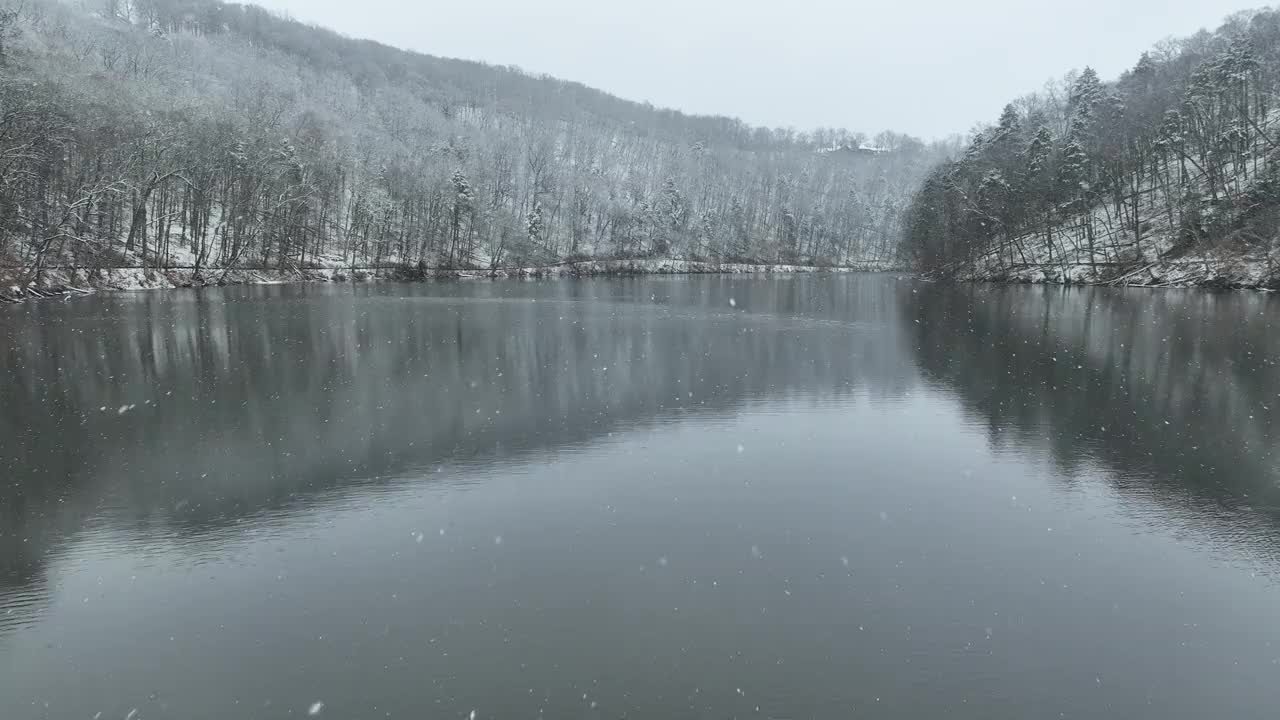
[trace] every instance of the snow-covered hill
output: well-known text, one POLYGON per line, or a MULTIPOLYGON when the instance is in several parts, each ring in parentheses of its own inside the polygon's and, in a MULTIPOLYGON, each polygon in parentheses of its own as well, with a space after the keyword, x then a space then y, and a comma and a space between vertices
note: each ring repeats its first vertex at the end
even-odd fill
POLYGON ((1276 285, 1280 246, 1280 80, 1280 11, 1265 10, 1234 15, 1220 30, 1161 45, 1113 83, 1104 83, 1088 68, 1041 95, 1032 95, 1006 107, 997 123, 975 134, 963 156, 936 167, 916 192, 907 217, 904 248, 920 268, 933 274, 967 280, 1257 287, 1276 285))

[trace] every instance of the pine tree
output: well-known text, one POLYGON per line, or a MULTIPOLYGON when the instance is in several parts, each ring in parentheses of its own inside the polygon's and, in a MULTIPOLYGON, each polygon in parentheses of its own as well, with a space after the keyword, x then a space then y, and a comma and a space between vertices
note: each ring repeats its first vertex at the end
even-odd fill
POLYGON ((531 247, 539 249, 542 248, 545 229, 544 230, 543 208, 540 201, 535 200, 534 204, 528 213, 526 220, 526 231, 528 240, 531 247))
POLYGON ((1104 93, 1103 87, 1095 70, 1087 66, 1071 87, 1068 100, 1068 108, 1074 125, 1077 119, 1087 121, 1100 101, 1104 93))
POLYGON ((990 138, 985 155, 1004 178, 1014 178, 1022 170, 1018 166, 1018 161, 1022 148, 1022 118, 1014 106, 1010 104, 1005 106, 998 123, 990 138))
POLYGON ((453 189, 453 199, 450 217, 450 229, 451 241, 448 258, 449 267, 454 267, 460 259, 459 255, 461 244, 461 233, 464 219, 470 219, 473 211, 474 198, 471 187, 463 171, 459 169, 454 172, 451 181, 453 189))
POLYGON ((1053 141, 1052 135, 1048 128, 1041 126, 1033 137, 1024 155, 1024 174, 1022 180, 1028 206, 1032 211, 1032 215, 1037 215, 1042 219, 1045 238, 1049 253, 1049 261, 1053 262, 1054 248, 1053 237, 1054 205, 1054 177, 1052 165, 1053 141))
POLYGON ((1077 137, 1073 133, 1062 148, 1056 174, 1056 195, 1064 199, 1068 210, 1080 211, 1079 202, 1089 190, 1090 164, 1089 158, 1077 137))
POLYGON ((687 230, 689 209, 674 179, 669 177, 664 181, 660 204, 661 217, 654 250, 659 254, 665 254, 680 241, 687 230))

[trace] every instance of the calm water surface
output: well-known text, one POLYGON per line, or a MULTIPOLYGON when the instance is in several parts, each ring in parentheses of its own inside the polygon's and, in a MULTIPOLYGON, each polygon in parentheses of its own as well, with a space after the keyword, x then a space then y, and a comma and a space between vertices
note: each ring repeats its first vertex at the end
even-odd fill
POLYGON ((298 286, 102 296, 0 309, 0 719, 409 718, 992 718, 1275 718, 1280 702, 1280 437, 1272 420, 1280 400, 1279 302, 1263 295, 1047 288, 944 287, 888 276, 666 278, 493 284, 298 286))

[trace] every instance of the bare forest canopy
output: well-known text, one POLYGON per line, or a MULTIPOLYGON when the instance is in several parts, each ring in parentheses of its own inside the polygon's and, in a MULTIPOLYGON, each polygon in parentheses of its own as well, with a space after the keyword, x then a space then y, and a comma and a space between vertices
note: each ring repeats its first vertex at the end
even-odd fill
POLYGON ((506 68, 411 53, 302 24, 253 6, 205 0, 0 0, 0 258, 16 281, 31 283, 53 267, 185 268, 196 272, 233 267, 277 268, 393 266, 479 268, 551 263, 576 258, 651 257, 840 264, 896 261, 901 218, 911 191, 948 148, 885 132, 873 138, 837 129, 807 133, 751 127, 731 118, 693 116, 623 100, 578 84, 506 68))
POLYGON ((1280 214, 1280 12, 1272 9, 1235 14, 1218 30, 1160 44, 1114 82, 1103 82, 1091 68, 1007 106, 995 125, 976 132, 964 153, 932 170, 913 197, 906 222, 903 250, 920 268, 942 274, 983 278, 1094 280, 1149 264, 1212 265, 1226 261, 1255 268, 1259 283, 1272 283, 1280 214))

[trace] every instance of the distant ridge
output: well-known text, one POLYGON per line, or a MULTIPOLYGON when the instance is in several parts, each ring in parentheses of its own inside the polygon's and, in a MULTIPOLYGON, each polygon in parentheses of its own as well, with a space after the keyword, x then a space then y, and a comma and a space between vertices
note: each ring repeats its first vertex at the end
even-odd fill
POLYGON ((6 72, 0 95, 6 109, 0 151, 7 170, 0 182, 0 264, 9 268, 0 288, 93 282, 95 274, 71 276, 53 268, 142 267, 148 275, 182 266, 197 283, 229 269, 389 266, 473 269, 534 265, 584 258, 645 258, 839 265, 894 262, 908 193, 947 149, 888 132, 871 139, 845 131, 798 132, 757 128, 727 117, 689 115, 628 101, 573 83, 480 63, 407 52, 289 20, 255 6, 203 0, 24 0, 0 0, 0 58, 6 72), (876 148, 876 152, 818 153, 820 147, 876 148))

